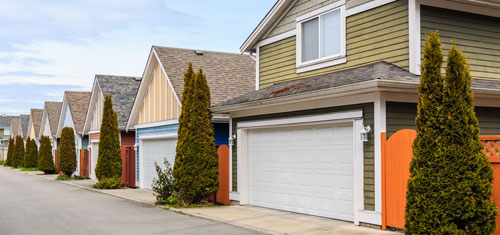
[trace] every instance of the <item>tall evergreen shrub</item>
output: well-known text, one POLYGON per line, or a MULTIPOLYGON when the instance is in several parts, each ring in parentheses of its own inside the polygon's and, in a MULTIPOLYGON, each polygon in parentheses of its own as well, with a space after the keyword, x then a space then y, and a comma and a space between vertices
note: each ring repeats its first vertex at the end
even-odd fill
POLYGON ((443 129, 443 94, 444 84, 441 72, 441 68, 443 60, 443 56, 438 31, 428 35, 426 40, 421 68, 421 73, 420 84, 418 88, 419 97, 418 106, 418 113, 415 121, 416 123, 417 135, 413 145, 413 157, 410 166, 410 177, 408 181, 405 224, 407 234, 422 234, 427 232, 430 234, 440 228, 443 212, 437 200, 442 186, 442 181, 439 169, 443 167, 443 153, 441 143, 441 137, 443 129))
POLYGON ((8 150, 7 157, 5 165, 8 166, 12 166, 13 158, 15 150, 14 140, 13 138, 9 138, 8 146, 8 150))
POLYGON ((54 159, 52 153, 51 141, 50 141, 49 137, 45 136, 42 136, 40 140, 40 144, 39 153, 38 151, 39 156, 38 169, 43 172, 47 174, 50 173, 54 173, 55 171, 54 159))
POLYGON ((214 136, 214 131, 211 123, 209 110, 210 104, 210 92, 205 75, 201 69, 195 74, 190 63, 184 75, 184 86, 181 115, 179 122, 178 138, 173 175, 175 179, 175 185, 181 198, 181 203, 188 204, 192 202, 196 203, 211 194, 217 191, 219 183, 218 178, 218 159, 214 136))
POLYGON ((96 176, 100 182, 104 179, 111 179, 121 178, 122 172, 122 164, 120 147, 117 114, 113 109, 111 95, 106 95, 104 103, 100 133, 100 138, 98 152, 98 160, 96 168, 96 176))
POLYGON ((24 166, 24 153, 25 151, 23 138, 22 137, 18 135, 17 137, 16 135, 15 147, 14 158, 13 167, 19 168, 24 166))
POLYGON ((440 199, 443 215, 441 223, 443 224, 440 231, 452 234, 493 234, 496 229, 495 219, 497 215, 497 207, 491 198, 492 192, 493 171, 489 161, 483 152, 483 146, 479 138, 480 131, 474 109, 474 99, 471 87, 471 79, 469 66, 461 51, 457 50, 453 41, 453 47, 448 51, 443 102, 445 117, 444 129, 442 138, 444 155, 443 167, 439 172, 446 179, 441 185, 440 199))
POLYGON ((62 171, 66 176, 70 177, 76 170, 76 154, 75 143, 74 132, 73 128, 69 127, 65 127, 62 129, 59 149, 60 147, 59 170, 62 171))
POLYGON ((37 167, 38 159, 37 153, 37 149, 35 141, 28 137, 26 141, 26 147, 24 159, 24 167, 29 168, 33 168, 37 167))

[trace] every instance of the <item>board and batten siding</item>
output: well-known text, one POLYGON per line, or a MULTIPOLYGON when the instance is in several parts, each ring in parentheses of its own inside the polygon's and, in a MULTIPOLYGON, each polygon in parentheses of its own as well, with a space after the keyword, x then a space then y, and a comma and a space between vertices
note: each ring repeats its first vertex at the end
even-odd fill
POLYGON ((261 47, 259 55, 259 87, 262 88, 281 82, 293 80, 352 68, 380 61, 385 61, 396 65, 405 69, 409 69, 409 46, 408 23, 408 6, 407 1, 400 0, 348 17, 346 21, 346 63, 302 73, 296 73, 296 36, 290 37, 274 43, 261 47))
MULTIPOLYGON (((387 138, 390 138, 390 136, 399 130, 406 129, 416 129, 415 124, 415 119, 417 115, 417 104, 415 103, 387 102, 386 107, 386 118, 387 116, 386 124, 387 138)), ((488 107, 476 107, 475 110, 479 123, 480 131, 480 135, 500 135, 500 108, 488 107)))
POLYGON ((103 95, 101 90, 98 85, 97 87, 96 94, 97 97, 96 98, 97 100, 95 104, 94 109, 93 115, 90 128, 90 131, 95 131, 100 130, 102 115, 104 102, 103 95))
POLYGON ((180 105, 173 90, 171 85, 166 77, 159 64, 157 64, 151 76, 154 76, 151 80, 140 111, 138 119, 136 124, 142 124, 155 122, 167 120, 176 119, 180 116, 180 105))
MULTIPOLYGON (((363 109, 363 125, 369 125, 374 128, 374 103, 367 103, 365 104, 353 105, 333 107, 318 109, 296 111, 292 112, 271 114, 256 116, 237 118, 232 119, 232 133, 237 133, 237 123, 243 121, 251 121, 268 119, 283 118, 296 116, 320 114, 322 113, 339 112, 363 109)), ((364 210, 375 211, 375 201, 374 156, 374 136, 369 134, 369 141, 365 142, 364 143, 364 210)), ((236 141, 232 147, 232 191, 237 191, 237 144, 236 141)))
POLYGON ((426 6, 421 6, 421 40, 422 52, 425 45, 426 36, 431 32, 438 30, 442 42, 443 52, 446 62, 446 56, 452 45, 451 41, 455 39, 457 49, 462 50, 465 56, 469 58, 469 62, 471 71, 471 76, 475 78, 500 80, 500 18, 480 15, 426 6))

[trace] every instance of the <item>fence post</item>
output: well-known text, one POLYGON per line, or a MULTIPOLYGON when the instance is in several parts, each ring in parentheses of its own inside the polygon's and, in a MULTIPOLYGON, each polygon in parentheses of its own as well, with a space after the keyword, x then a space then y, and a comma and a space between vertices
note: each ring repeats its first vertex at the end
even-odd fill
POLYGON ((382 201, 382 230, 386 230, 387 229, 386 200, 386 171, 386 132, 381 132, 381 171, 382 201))

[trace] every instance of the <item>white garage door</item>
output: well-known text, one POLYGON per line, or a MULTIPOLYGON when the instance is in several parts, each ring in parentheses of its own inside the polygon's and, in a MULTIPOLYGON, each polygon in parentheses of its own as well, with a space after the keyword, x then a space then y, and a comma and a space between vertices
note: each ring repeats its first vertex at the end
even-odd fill
POLYGON ((167 159, 173 167, 175 158, 175 154, 177 138, 171 139, 152 139, 142 140, 142 145, 140 151, 143 158, 141 169, 141 188, 152 189, 152 184, 153 178, 157 178, 157 175, 155 167, 155 161, 161 166, 163 167, 164 158, 168 158, 167 159))
POLYGON ((264 129, 248 130, 249 191, 249 203, 253 205, 344 220, 354 221, 354 197, 353 130, 352 123, 323 125, 286 127, 264 129))
POLYGON ((97 180, 95 172, 96 167, 97 163, 98 155, 98 143, 92 143, 91 146, 91 167, 90 172, 91 170, 90 178, 94 180, 97 180))

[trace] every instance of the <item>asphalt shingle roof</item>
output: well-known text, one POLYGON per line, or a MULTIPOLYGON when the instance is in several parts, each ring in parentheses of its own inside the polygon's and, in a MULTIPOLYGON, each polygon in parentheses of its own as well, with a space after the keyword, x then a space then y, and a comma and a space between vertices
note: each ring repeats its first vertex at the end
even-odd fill
POLYGON ((167 74, 172 84, 177 95, 182 99, 182 93, 184 86, 184 72, 187 68, 190 61, 193 63, 193 68, 196 72, 201 67, 206 75, 207 81, 210 88, 211 96, 211 103, 216 104, 242 95, 255 90, 255 62, 250 55, 244 55, 233 53, 206 51, 202 51, 204 55, 197 55, 193 49, 187 49, 153 46, 153 48, 157 54, 163 67, 167 74))
POLYGON ((58 124, 59 119, 62 106, 62 102, 58 102, 46 101, 45 104, 45 108, 47 112, 49 121, 50 129, 52 135, 56 135, 58 124))
POLYGON ((113 109, 117 112, 118 124, 119 129, 123 129, 126 125, 129 117, 140 82, 140 78, 136 77, 122 76, 100 75, 96 75, 96 78, 103 93, 105 95, 109 94, 112 95, 113 109))
POLYGON ((18 117, 11 119, 11 135, 15 137, 16 136, 18 135, 19 121, 19 117, 18 117))
MULTIPOLYGON (((382 61, 351 69, 339 71, 291 81, 280 83, 255 91, 246 94, 228 101, 216 105, 213 107, 219 107, 257 101, 265 100, 278 97, 291 96, 297 94, 317 91, 329 88, 339 87, 373 80, 392 81, 410 83, 418 85, 420 81, 420 76, 409 72, 406 70, 390 63, 382 61)), ((500 81, 480 79, 472 79, 471 87, 474 89, 487 89, 500 90, 500 81)))
POLYGON ((22 114, 20 116, 20 126, 22 130, 23 139, 26 140, 27 136, 28 129, 29 123, 30 115, 26 115, 22 114))
POLYGON ((36 137, 38 137, 41 125, 41 122, 43 113, 43 109, 31 109, 30 113, 32 122, 33 122, 34 129, 35 133, 34 133, 36 137))
POLYGON ((0 129, 2 129, 9 128, 10 130, 11 124, 12 119, 18 118, 18 116, 12 116, 4 115, 0 115, 0 129))
POLYGON ((88 108, 90 102, 91 92, 66 91, 65 93, 75 128, 77 133, 80 133, 83 129, 84 124, 88 108))

